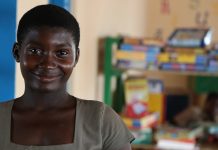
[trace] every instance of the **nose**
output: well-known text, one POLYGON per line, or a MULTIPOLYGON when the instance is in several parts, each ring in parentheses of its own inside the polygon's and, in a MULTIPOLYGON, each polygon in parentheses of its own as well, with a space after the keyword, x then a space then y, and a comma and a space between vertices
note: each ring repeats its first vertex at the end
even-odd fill
POLYGON ((53 57, 51 53, 48 53, 43 55, 40 63, 40 67, 46 69, 53 69, 57 67, 55 60, 55 58, 53 57))

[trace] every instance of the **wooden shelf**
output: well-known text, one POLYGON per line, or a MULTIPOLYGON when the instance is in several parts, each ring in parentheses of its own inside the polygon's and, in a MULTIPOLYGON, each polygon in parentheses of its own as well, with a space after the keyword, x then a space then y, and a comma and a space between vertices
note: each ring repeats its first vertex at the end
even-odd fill
MULTIPOLYGON (((192 80, 192 77, 211 77, 212 80, 216 80, 216 77, 218 77, 218 72, 214 72, 192 71, 185 71, 165 70, 153 70, 133 69, 124 69, 118 68, 114 66, 113 53, 114 45, 118 45, 120 41, 120 37, 116 38, 108 37, 105 39, 104 48, 105 51, 104 58, 104 102, 109 105, 112 106, 112 102, 114 98, 112 96, 112 85, 111 81, 112 77, 115 77, 116 83, 116 88, 121 90, 122 92, 122 86, 123 74, 125 78, 125 74, 130 75, 149 76, 150 79, 158 77, 163 76, 161 77, 170 76, 165 78, 170 79, 172 78, 170 77, 174 75, 181 76, 185 76, 182 78, 186 78, 186 76, 192 80)), ((166 82, 170 84, 171 86, 171 84, 168 79, 166 82)), ((209 89, 205 91, 207 92, 212 89, 209 89)), ((176 80, 172 80, 173 83, 176 80)), ((119 99, 119 97, 116 98, 119 99)))

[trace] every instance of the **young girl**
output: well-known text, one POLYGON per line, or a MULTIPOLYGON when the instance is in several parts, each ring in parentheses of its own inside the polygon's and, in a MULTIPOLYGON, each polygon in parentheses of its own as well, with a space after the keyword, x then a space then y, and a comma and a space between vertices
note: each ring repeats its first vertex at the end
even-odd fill
POLYGON ((17 41, 14 45, 13 50, 14 59, 20 64, 21 71, 25 82, 25 90, 22 96, 13 100, 6 102, 0 104, 0 149, 3 150, 83 150, 131 150, 130 143, 134 138, 117 114, 109 107, 98 101, 88 101, 77 98, 68 94, 66 90, 67 81, 78 61, 80 52, 79 48, 80 34, 79 25, 74 17, 64 9, 54 5, 40 5, 28 11, 21 19, 18 26, 17 37, 17 41))

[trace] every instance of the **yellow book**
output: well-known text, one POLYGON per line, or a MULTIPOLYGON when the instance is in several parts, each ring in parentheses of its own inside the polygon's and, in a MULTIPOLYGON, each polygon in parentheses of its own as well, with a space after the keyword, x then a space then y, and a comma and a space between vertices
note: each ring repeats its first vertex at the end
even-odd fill
POLYGON ((165 116, 165 105, 164 98, 164 94, 160 93, 150 93, 149 95, 148 106, 149 112, 157 112, 159 115, 158 123, 160 124, 164 122, 165 116))
POLYGON ((194 54, 179 54, 177 58, 177 62, 180 63, 186 63, 191 64, 195 64, 196 60, 196 55, 194 54))
POLYGON ((137 51, 128 51, 119 50, 115 51, 114 55, 116 59, 121 60, 131 60, 135 61, 133 60, 138 61, 146 61, 146 56, 145 52, 137 51))
POLYGON ((143 78, 135 78, 137 79, 133 78, 135 79, 127 79, 124 84, 125 90, 125 99, 127 104, 129 104, 133 103, 137 101, 139 101, 147 103, 148 99, 148 84, 147 79, 143 78))
POLYGON ((170 60, 170 56, 169 58, 170 54, 171 53, 162 53, 158 55, 158 62, 163 63, 168 63, 170 60))

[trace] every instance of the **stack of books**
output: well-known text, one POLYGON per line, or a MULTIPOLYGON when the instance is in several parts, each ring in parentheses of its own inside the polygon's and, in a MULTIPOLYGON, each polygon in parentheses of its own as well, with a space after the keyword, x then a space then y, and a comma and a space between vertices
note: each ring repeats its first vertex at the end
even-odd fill
POLYGON ((155 135, 155 139, 157 143, 157 147, 161 149, 180 150, 195 150, 199 147, 197 147, 196 137, 200 134, 202 134, 203 130, 199 130, 198 128, 192 129, 188 129, 176 127, 166 126, 168 127, 162 127, 158 128, 156 133, 155 135))
POLYGON ((178 150, 196 150, 199 148, 197 148, 195 140, 183 139, 178 140, 172 139, 160 139, 162 140, 158 140, 157 147, 163 149, 178 150))
POLYGON ((217 72, 218 70, 218 48, 216 49, 214 49, 210 50, 208 55, 209 59, 208 63, 208 67, 207 71, 212 72, 217 72))
POLYGON ((190 28, 177 28, 173 32, 168 39, 167 46, 163 55, 159 57, 159 61, 160 63, 161 69, 166 70, 171 70, 190 71, 205 71, 207 70, 207 66, 208 58, 206 47, 210 45, 212 37, 212 33, 210 29, 190 28))
POLYGON ((163 83, 161 80, 153 79, 148 79, 145 77, 131 77, 127 79, 126 79, 124 83, 125 102, 126 104, 122 117, 124 122, 127 126, 137 138, 134 142, 134 144, 150 144, 153 140, 153 128, 155 128, 159 125, 162 124, 165 119, 165 98, 163 93, 164 89, 163 83))
POLYGON ((164 49, 166 50, 161 54, 158 57, 158 61, 160 64, 160 68, 163 70, 170 70, 189 71, 206 71, 207 67, 208 59, 207 51, 205 49, 199 48, 181 48, 169 47, 164 49))
POLYGON ((136 38, 132 38, 124 37, 121 42, 117 51, 116 50, 114 55, 117 62, 117 67, 121 68, 125 68, 132 69, 130 68, 139 69, 158 69, 158 55, 161 51, 164 45, 164 43, 160 40, 156 39, 136 38))

